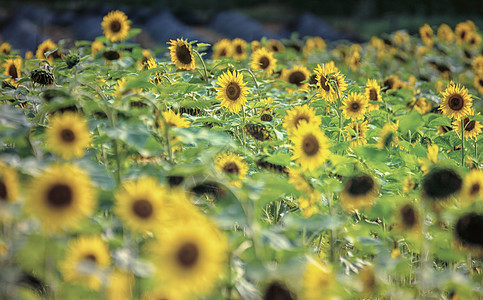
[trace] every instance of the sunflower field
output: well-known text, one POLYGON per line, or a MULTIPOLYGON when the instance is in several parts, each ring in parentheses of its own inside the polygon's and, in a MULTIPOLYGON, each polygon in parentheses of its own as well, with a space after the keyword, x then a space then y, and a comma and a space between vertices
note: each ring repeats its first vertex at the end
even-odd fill
POLYGON ((122 11, 112 11, 99 22, 105 33, 94 41, 78 41, 72 46, 47 40, 23 58, 5 41, 0 47, 2 86, 0 93, 0 299, 285 299, 483 299, 483 181, 481 143, 482 124, 483 64, 481 31, 469 20, 452 28, 444 23, 435 29, 425 23, 417 36, 402 30, 359 44, 326 42, 320 37, 252 41, 223 39, 212 45, 179 38, 150 51, 128 41, 140 32, 122 11))

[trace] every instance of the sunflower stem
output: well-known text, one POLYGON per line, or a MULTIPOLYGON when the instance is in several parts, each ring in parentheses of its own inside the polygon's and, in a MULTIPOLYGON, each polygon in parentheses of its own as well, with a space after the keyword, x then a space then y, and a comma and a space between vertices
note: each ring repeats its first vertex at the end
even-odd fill
POLYGON ((340 93, 337 82, 335 80, 331 80, 329 81, 332 86, 334 86, 337 92, 338 106, 336 109, 338 117, 339 124, 339 128, 338 141, 340 144, 342 133, 342 124, 343 126, 342 117, 342 113, 340 110, 340 109, 342 106, 342 102, 340 93))
POLYGON ((170 129, 168 124, 163 120, 164 122, 164 131, 166 142, 168 155, 169 163, 172 164, 173 162, 173 156, 171 147, 170 143, 169 130, 170 129))
POLYGON ((467 265, 470 276, 474 275, 473 274, 472 259, 472 257, 471 253, 468 253, 466 258, 467 260, 467 265))
POLYGON ((244 71, 249 73, 252 78, 257 89, 258 97, 260 102, 262 101, 261 94, 260 90, 259 85, 254 74, 253 73, 250 69, 242 69, 240 70, 239 71, 239 72, 243 72, 244 71))
POLYGON ((462 149, 461 149, 462 151, 461 166, 464 167, 465 149, 464 148, 464 133, 465 127, 464 122, 464 118, 462 118, 461 121, 461 133, 462 149))
MULTIPOLYGON (((333 263, 335 262, 335 231, 336 230, 332 229, 329 231, 330 245, 330 254, 329 259, 330 257, 330 262, 333 263)), ((329 215, 332 216, 333 216, 332 200, 333 196, 333 195, 330 197, 328 197, 328 203, 329 215)))
POLYGON ((204 72, 204 79, 207 83, 208 81, 208 73, 206 65, 203 59, 202 58, 202 57, 197 50, 193 49, 193 52, 197 55, 201 62, 203 66, 204 72))
POLYGON ((246 119, 245 108, 246 107, 242 106, 242 128, 241 128, 243 140, 242 143, 243 146, 246 146, 246 142, 245 127, 246 119))

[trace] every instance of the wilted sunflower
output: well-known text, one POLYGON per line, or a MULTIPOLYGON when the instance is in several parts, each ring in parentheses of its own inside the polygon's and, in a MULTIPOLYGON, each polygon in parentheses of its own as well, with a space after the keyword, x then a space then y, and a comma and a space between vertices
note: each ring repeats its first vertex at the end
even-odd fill
POLYGON ((472 171, 466 175, 464 180, 462 190, 462 194, 459 200, 464 203, 472 203, 477 200, 483 198, 483 170, 477 169, 472 171))
POLYGON ((104 48, 104 44, 102 42, 95 40, 97 41, 93 41, 91 45, 91 56, 92 58, 100 51, 104 48))
POLYGON ((187 128, 190 126, 190 122, 184 117, 180 117, 182 116, 178 113, 175 113, 174 111, 170 109, 171 110, 163 111, 162 114, 164 121, 163 123, 163 120, 159 120, 160 127, 163 128, 165 122, 168 126, 172 127, 181 128, 187 128))
POLYGON ((464 137, 465 137, 467 141, 469 138, 476 139, 478 135, 482 132, 482 127, 483 127, 479 121, 471 120, 467 117, 466 116, 463 120, 463 125, 461 121, 462 120, 455 120, 453 123, 455 132, 461 133, 462 125, 464 126, 464 137))
POLYGON ((382 150, 383 149, 392 146, 398 146, 399 138, 398 140, 397 133, 399 126, 398 122, 396 123, 386 123, 383 127, 379 134, 377 145, 378 148, 382 150))
POLYGON ((343 105, 341 108, 343 113, 345 117, 352 120, 363 119, 368 105, 368 99, 361 94, 357 93, 350 93, 343 101, 343 105))
POLYGON ((216 156, 215 161, 215 165, 218 171, 222 172, 235 179, 245 179, 249 168, 246 162, 244 162, 242 157, 234 153, 229 152, 225 153, 221 153, 216 156))
POLYGON ((199 297, 210 295, 226 269, 227 250, 228 246, 226 240, 221 232, 213 225, 208 221, 203 222, 180 222, 162 232, 155 241, 150 244, 148 248, 151 260, 157 270, 156 276, 165 286, 178 291, 183 294, 188 293, 192 295, 191 299, 195 299, 199 297))
POLYGON ((278 60, 273 57, 273 52, 269 52, 264 48, 258 48, 252 55, 251 64, 251 68, 254 70, 261 70, 265 73, 269 75, 271 75, 273 72, 276 66, 277 61, 278 60))
POLYGON ((314 71, 316 75, 317 85, 319 89, 319 96, 327 101, 329 104, 334 102, 338 99, 337 88, 339 93, 343 94, 347 87, 345 76, 338 71, 333 62, 329 62, 329 63, 321 65, 317 65, 317 67, 314 71), (336 87, 330 83, 331 80, 335 80, 336 87))
POLYGON ((248 46, 246 41, 242 39, 238 38, 236 38, 231 42, 233 49, 233 58, 240 61, 244 60, 248 57, 248 53, 247 48, 248 46))
POLYGON ((455 170, 444 168, 434 168, 429 174, 424 177, 422 186, 423 192, 423 196, 429 199, 434 201, 439 200, 443 200, 456 193, 459 192, 462 186, 462 180, 459 174, 454 171, 455 170))
POLYGON ((96 205, 95 192, 93 188, 89 177, 84 171, 73 165, 67 164, 62 165, 54 165, 50 167, 37 177, 32 180, 28 194, 27 201, 25 208, 29 212, 41 220, 43 228, 50 232, 58 232, 64 229, 72 229, 84 218, 93 213, 96 205))
POLYGON ((277 53, 281 53, 285 51, 285 47, 283 43, 281 41, 274 39, 270 39, 265 45, 265 49, 266 47, 269 51, 277 53))
POLYGON ((344 189, 340 195, 340 201, 343 209, 347 212, 351 212, 359 209, 363 207, 369 207, 372 203, 374 199, 378 196, 378 186, 374 179, 370 176, 366 174, 361 174, 353 177, 349 179, 345 182, 344 189))
POLYGON ((479 76, 483 76, 483 55, 479 55, 475 57, 472 62, 472 68, 474 73, 479 76))
POLYGON ((329 265, 323 262, 319 262, 314 258, 310 258, 306 264, 303 276, 303 286, 302 293, 303 299, 310 300, 315 300, 332 299, 332 293, 333 287, 335 283, 335 277, 331 268, 329 265))
POLYGON ((54 115, 51 120, 49 126, 46 131, 46 144, 49 150, 55 154, 65 159, 69 159, 82 157, 86 148, 89 146, 91 139, 87 121, 80 115, 72 112, 65 112, 67 113, 54 115))
POLYGON ((479 92, 481 94, 483 94, 483 76, 476 76, 475 75, 473 83, 474 82, 475 89, 476 88, 479 92))
POLYGON ((216 99, 222 100, 221 105, 222 107, 226 107, 230 111, 237 113, 240 111, 242 106, 246 105, 246 96, 248 92, 248 88, 243 80, 243 74, 228 70, 228 71, 217 78, 217 84, 221 86, 217 88, 217 95, 216 99))
POLYGON ((165 212, 167 191, 152 178, 141 178, 136 181, 127 181, 123 183, 121 188, 115 195, 116 200, 115 211, 119 217, 130 229, 138 232, 153 231, 161 227, 166 217, 165 212))
POLYGON ((39 59, 43 59, 49 61, 52 65, 54 58, 58 58, 62 57, 59 54, 59 50, 58 50, 51 54, 46 57, 45 54, 46 53, 58 48, 58 45, 51 40, 49 39, 47 40, 46 40, 40 44, 38 46, 36 53, 36 57, 39 59))
MULTIPOLYGON (((381 89, 379 85, 375 79, 368 79, 366 85, 365 92, 365 96, 368 100, 369 101, 373 101, 382 102, 381 92, 380 91, 381 89)), ((379 104, 373 103, 369 103, 368 106, 367 111, 378 110, 379 108, 379 104)))
POLYGON ((5 201, 8 202, 16 202, 18 198, 19 192, 19 182, 17 172, 16 170, 0 160, 0 204, 5 201))
POLYGON ((468 89, 453 82, 450 82, 447 86, 445 91, 442 94, 442 102, 439 108, 445 116, 459 120, 473 114, 472 105, 472 95, 468 93, 468 89))
POLYGON ((293 144, 293 151, 292 159, 297 161, 295 162, 301 165, 302 170, 314 170, 322 166, 327 160, 330 154, 329 145, 329 140, 319 128, 318 126, 305 122, 301 122, 297 129, 290 138, 293 144))
POLYGON ((470 212, 463 215, 459 218, 455 226, 454 232, 458 242, 463 246, 467 248, 470 252, 474 252, 479 256, 483 255, 483 214, 474 212, 470 212))
POLYGON ((438 38, 446 42, 451 43, 454 41, 454 34, 452 29, 451 28, 451 27, 446 24, 442 24, 438 27, 437 34, 438 38))
POLYGON ((10 54, 11 50, 11 45, 7 42, 5 42, 0 45, 0 53, 6 54, 6 55, 10 54))
POLYGON ((434 43, 433 36, 433 31, 431 27, 427 24, 424 24, 421 28, 420 26, 419 32, 422 40, 427 46, 432 47, 434 43))
POLYGON ((350 147, 354 148, 355 147, 361 145, 363 145, 367 143, 367 141, 365 137, 365 134, 368 129, 368 124, 367 120, 362 122, 352 122, 345 127, 347 141, 350 141, 350 147))
POLYGON ((121 53, 119 51, 115 50, 107 50, 102 52, 102 57, 106 60, 107 64, 110 64, 112 60, 113 61, 117 60, 121 57, 121 53))
POLYGON ((288 110, 286 115, 283 120, 283 128, 287 129, 287 134, 292 134, 296 131, 300 124, 304 121, 309 124, 313 125, 315 127, 319 127, 321 123, 321 117, 317 116, 314 108, 309 106, 306 104, 301 106, 295 106, 288 110))
POLYGON ((190 43, 189 45, 186 40, 178 39, 176 40, 171 40, 167 44, 171 45, 168 47, 170 51, 171 61, 175 64, 177 68, 185 70, 194 70, 196 67, 195 59, 193 53, 190 43))
POLYGON ((128 36, 130 28, 130 22, 124 12, 117 10, 109 12, 105 17, 104 15, 101 25, 103 29, 104 34, 107 39, 113 42, 118 42, 124 40, 128 36))
POLYGON ((70 241, 67 250, 66 256, 59 267, 64 279, 68 282, 84 284, 92 290, 100 290, 102 285, 104 275, 103 273, 110 264, 111 260, 107 244, 98 236, 80 236, 79 238, 70 241))
POLYGON ((5 80, 7 80, 15 86, 17 85, 16 80, 21 77, 22 58, 18 57, 17 58, 11 59, 6 59, 3 65, 4 69, 5 69, 3 74, 9 76, 11 76, 5 80))
POLYGON ((214 60, 218 59, 222 57, 231 57, 233 54, 233 47, 231 41, 227 39, 223 39, 219 41, 213 46, 213 50, 212 59, 214 60))
POLYGON ((310 75, 310 72, 306 67, 302 66, 295 66, 291 69, 284 69, 282 70, 281 79, 287 82, 288 83, 293 84, 297 86, 297 89, 305 89, 307 88, 309 84, 308 82, 303 82, 308 80, 310 75))

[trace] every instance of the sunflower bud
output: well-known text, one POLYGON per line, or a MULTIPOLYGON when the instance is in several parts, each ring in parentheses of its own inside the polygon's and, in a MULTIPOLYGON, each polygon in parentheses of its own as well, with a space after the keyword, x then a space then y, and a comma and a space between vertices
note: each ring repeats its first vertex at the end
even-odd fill
POLYGON ((70 69, 77 65, 79 63, 80 59, 78 55, 74 54, 70 54, 66 59, 67 68, 70 69))
POLYGON ((54 83, 54 75, 49 71, 41 69, 36 69, 31 72, 30 77, 33 82, 43 85, 50 85, 54 83))

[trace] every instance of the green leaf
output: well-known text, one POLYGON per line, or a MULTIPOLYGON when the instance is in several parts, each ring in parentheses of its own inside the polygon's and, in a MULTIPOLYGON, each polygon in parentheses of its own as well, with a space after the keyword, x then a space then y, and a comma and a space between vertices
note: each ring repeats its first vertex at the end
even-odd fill
POLYGON ((418 130, 424 123, 422 116, 418 112, 414 111, 411 111, 410 113, 400 116, 402 117, 397 118, 399 121, 399 126, 400 132, 405 133, 409 131, 414 132, 418 130))
POLYGON ((314 215, 309 218, 305 218, 291 214, 286 217, 283 220, 287 227, 292 228, 311 230, 311 231, 318 230, 332 230, 340 228, 346 224, 347 220, 346 216, 336 215, 314 215))

